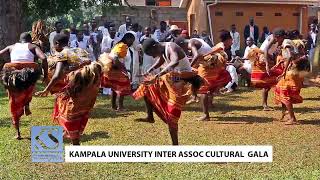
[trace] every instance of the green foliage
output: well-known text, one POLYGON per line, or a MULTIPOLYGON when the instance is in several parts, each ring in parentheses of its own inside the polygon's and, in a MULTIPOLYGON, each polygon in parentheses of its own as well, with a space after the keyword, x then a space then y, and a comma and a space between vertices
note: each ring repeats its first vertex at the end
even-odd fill
POLYGON ((117 6, 118 7, 122 5, 121 0, 24 0, 24 11, 28 27, 26 28, 31 29, 32 22, 37 21, 35 20, 41 19, 45 20, 51 26, 55 21, 59 20, 63 22, 67 26, 72 23, 79 26, 83 21, 87 21, 92 19, 96 16, 101 15, 105 12, 117 6))

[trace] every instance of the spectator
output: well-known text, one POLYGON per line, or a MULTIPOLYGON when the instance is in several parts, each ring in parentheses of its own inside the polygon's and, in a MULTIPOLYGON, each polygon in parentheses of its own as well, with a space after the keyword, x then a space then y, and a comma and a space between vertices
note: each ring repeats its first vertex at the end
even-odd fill
POLYGON ((254 23, 254 20, 252 16, 249 21, 249 25, 246 25, 244 29, 244 38, 247 39, 248 37, 252 37, 252 40, 253 38, 256 45, 259 38, 259 30, 258 25, 257 27, 254 23))
POLYGON ((154 35, 158 42, 159 40, 160 42, 160 40, 162 37, 163 36, 167 33, 167 23, 165 21, 161 21, 160 24, 160 28, 155 30, 154 35))
POLYGON ((125 20, 125 24, 123 24, 119 27, 118 34, 119 32, 119 37, 122 38, 127 31, 130 31, 130 26, 132 26, 132 22, 131 17, 127 16, 126 16, 125 20))
POLYGON ((231 28, 230 34, 233 40, 233 45, 232 43, 231 50, 232 56, 239 56, 240 46, 240 35, 236 30, 236 26, 237 25, 233 24, 232 23, 231 28))
POLYGON ((194 30, 192 35, 191 38, 200 38, 200 37, 197 30, 194 30))
POLYGON ((73 40, 70 45, 71 48, 80 48, 85 50, 89 49, 89 46, 88 41, 85 41, 84 36, 84 35, 83 31, 79 30, 77 33, 76 40, 73 40))
POLYGON ((249 52, 251 49, 258 48, 254 43, 253 39, 250 37, 249 36, 246 40, 246 44, 247 46, 245 50, 243 58, 245 59, 249 58, 248 57, 249 52))
POLYGON ((174 42, 177 37, 181 34, 181 29, 176 25, 171 25, 170 30, 165 34, 164 38, 161 39, 160 42, 174 42))
POLYGON ((108 36, 104 36, 101 44, 101 53, 105 53, 103 52, 110 53, 111 51, 111 50, 118 41, 117 37, 116 36, 116 28, 114 26, 110 26, 109 31, 110 35, 108 36))
POLYGON ((110 23, 106 20, 104 23, 104 25, 99 27, 98 30, 99 31, 103 34, 103 37, 109 36, 110 35, 109 32, 110 23))
POLYGON ((101 34, 98 30, 96 21, 93 19, 91 22, 91 30, 90 35, 92 38, 93 54, 94 52, 95 59, 98 59, 99 56, 101 51, 100 48, 101 48, 100 46, 102 39, 102 32, 101 34))
POLYGON ((62 22, 58 21, 55 23, 55 31, 51 32, 49 36, 49 40, 51 52, 53 53, 54 51, 53 44, 54 46, 53 41, 54 37, 58 34, 60 33, 63 28, 63 26, 62 22))
POLYGON ((84 23, 82 28, 83 36, 84 41, 88 42, 87 43, 87 44, 91 44, 93 40, 93 38, 90 33, 89 29, 89 25, 85 23, 85 25, 84 23))
MULTIPOLYGON (((309 50, 309 58, 310 64, 313 65, 313 62, 312 62, 314 58, 315 49, 317 44, 317 37, 316 24, 311 24, 310 27, 310 31, 307 38, 307 50, 309 50)), ((312 66, 311 67, 312 70, 312 66)))
POLYGON ((200 37, 202 39, 211 47, 215 46, 214 45, 212 40, 209 35, 208 36, 206 31, 203 31, 200 37))
POLYGON ((187 30, 183 30, 181 33, 181 36, 186 39, 190 39, 189 34, 187 30))
POLYGON ((261 43, 263 43, 265 40, 271 33, 266 25, 265 27, 264 25, 263 30, 263 31, 259 41, 261 43))
POLYGON ((139 39, 139 43, 140 41, 141 45, 144 41, 145 40, 149 38, 151 38, 157 41, 154 35, 152 34, 151 33, 151 28, 149 27, 145 27, 144 31, 144 35, 139 39))
POLYGON ((70 43, 75 40, 77 39, 77 30, 75 25, 73 24, 71 24, 70 27, 70 37, 69 41, 70 43))
POLYGON ((139 25, 140 24, 136 23, 132 25, 132 31, 134 31, 135 32, 138 39, 140 39, 142 35, 142 33, 139 27, 139 25))

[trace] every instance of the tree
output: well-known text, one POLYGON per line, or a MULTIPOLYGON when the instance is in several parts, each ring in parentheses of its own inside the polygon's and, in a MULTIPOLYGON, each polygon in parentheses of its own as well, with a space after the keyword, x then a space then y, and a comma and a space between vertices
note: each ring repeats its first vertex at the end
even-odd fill
POLYGON ((0 49, 4 48, 4 47, 13 43, 17 40, 20 33, 23 29, 23 21, 21 21, 22 17, 22 7, 23 5, 21 0, 9 0, 11 1, 5 0, 0 0, 0 5, 1 3, 0 10, 0 49))
MULTIPOLYGON (((17 41, 19 35, 23 30, 30 29, 32 22, 41 19, 47 20, 48 18, 66 15, 72 10, 74 12, 78 11, 82 8, 98 7, 102 7, 118 6, 122 5, 122 0, 0 0, 1 5, 0 8, 0 48, 4 48, 4 47, 13 43, 17 41), (22 23, 26 22, 27 24, 22 23)), ((123 1, 128 4, 127 0, 123 1)))

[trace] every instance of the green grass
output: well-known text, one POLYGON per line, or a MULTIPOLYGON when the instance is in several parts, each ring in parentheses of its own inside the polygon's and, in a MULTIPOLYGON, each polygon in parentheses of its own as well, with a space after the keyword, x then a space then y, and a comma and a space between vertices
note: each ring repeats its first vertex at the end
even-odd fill
MULTIPOLYGON (((320 179, 320 173, 320 115, 319 111, 320 89, 316 88, 307 88, 302 90, 302 94, 305 99, 304 103, 295 106, 296 116, 305 124, 297 126, 287 126, 276 120, 280 115, 279 109, 272 112, 264 112, 260 111, 261 92, 259 90, 243 89, 233 94, 215 98, 215 108, 211 110, 212 122, 198 122, 193 119, 201 113, 197 105, 187 106, 180 119, 179 138, 181 145, 272 145, 274 149, 274 163, 268 163, 142 163, 32 163, 30 155, 30 140, 26 139, 19 141, 13 139, 15 131, 11 126, 10 116, 8 106, 8 99, 2 87, 0 93, 0 179, 119 179, 320 179)), ((167 145, 171 143, 167 127, 160 119, 156 117, 156 123, 152 124, 134 122, 135 118, 144 117, 144 105, 142 101, 134 102, 131 98, 127 98, 125 103, 130 112, 119 114, 110 110, 110 102, 104 95, 98 99, 82 139, 82 145, 167 145)), ((30 130, 31 126, 53 125, 50 117, 53 105, 53 97, 41 98, 34 97, 31 106, 34 115, 27 117, 22 117, 22 137, 30 137, 30 130)), ((275 106, 272 101, 273 95, 269 96, 270 105, 275 106)))

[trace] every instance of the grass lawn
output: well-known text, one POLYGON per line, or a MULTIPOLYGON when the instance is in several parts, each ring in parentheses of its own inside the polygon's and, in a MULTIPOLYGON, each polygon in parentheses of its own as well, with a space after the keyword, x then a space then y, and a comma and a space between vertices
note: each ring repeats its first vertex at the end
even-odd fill
MULTIPOLYGON (((197 105, 187 106, 180 119, 179 138, 181 145, 273 145, 274 151, 274 163, 140 163, 31 163, 30 150, 30 130, 31 126, 53 125, 50 117, 53 106, 53 97, 34 98, 31 104, 32 116, 22 118, 22 136, 26 138, 20 141, 14 140, 13 137, 15 132, 11 125, 8 102, 4 89, 0 87, 0 179, 119 179, 320 179, 320 115, 319 108, 320 88, 307 88, 302 90, 302 94, 305 99, 304 103, 295 106, 296 116, 304 124, 297 126, 285 126, 284 123, 276 120, 280 115, 281 111, 264 112, 260 111, 261 92, 259 90, 243 89, 231 95, 215 97, 215 108, 211 109, 212 122, 195 122, 195 117, 200 115, 200 109, 197 105)), ((111 111, 109 99, 104 96, 100 96, 93 111, 82 140, 82 145, 167 145, 171 144, 167 127, 158 117, 155 124, 151 124, 135 122, 134 119, 145 116, 143 101, 135 102, 130 98, 126 98, 126 106, 129 112, 120 114, 111 111)), ((269 103, 274 106, 271 93, 269 103)))

